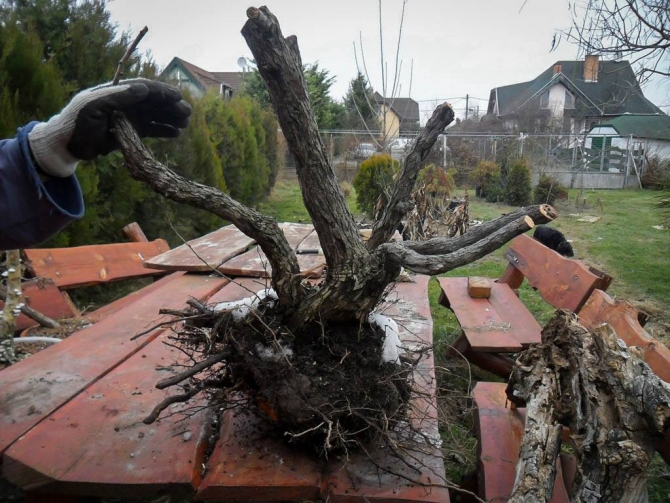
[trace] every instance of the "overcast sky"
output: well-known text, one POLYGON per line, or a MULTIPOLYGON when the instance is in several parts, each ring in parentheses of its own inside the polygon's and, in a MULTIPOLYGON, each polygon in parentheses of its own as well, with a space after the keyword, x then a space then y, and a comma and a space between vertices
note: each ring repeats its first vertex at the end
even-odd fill
MULTIPOLYGON (((422 114, 428 113, 439 101, 450 101, 460 117, 464 114, 466 93, 470 95, 470 108, 478 106, 485 114, 490 88, 533 79, 557 60, 577 59, 577 48, 564 42, 553 52, 549 51, 554 31, 571 26, 567 0, 526 0, 492 0, 408 0, 400 51, 402 63, 401 96, 410 95, 410 69, 412 62, 411 97, 420 102, 422 114)), ((253 4, 246 0, 109 0, 108 8, 120 29, 130 29, 133 35, 146 24, 150 30, 142 42, 141 49, 151 51, 157 63, 163 68, 175 55, 209 71, 238 71, 237 58, 252 56, 240 32, 246 18, 246 9, 253 4)), ((357 70, 353 46, 362 34, 365 57, 372 86, 381 93, 378 0, 267 0, 268 7, 279 19, 284 35, 296 34, 304 63, 317 62, 337 78, 332 91, 333 98, 341 99, 357 70)), ((402 0, 383 0, 384 55, 391 73, 393 72, 402 0)), ((670 87, 666 81, 644 88, 646 97, 670 113, 670 87)))

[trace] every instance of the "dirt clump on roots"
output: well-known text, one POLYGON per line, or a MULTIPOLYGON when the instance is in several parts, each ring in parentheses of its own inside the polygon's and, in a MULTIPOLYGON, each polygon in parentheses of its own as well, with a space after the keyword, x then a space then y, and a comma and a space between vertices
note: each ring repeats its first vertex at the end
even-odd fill
POLYGON ((272 431, 291 442, 312 448, 321 454, 355 451, 358 447, 383 446, 398 426, 408 424, 408 406, 412 392, 412 376, 415 363, 403 358, 395 362, 382 362, 382 355, 385 332, 375 324, 353 322, 325 325, 318 323, 291 331, 282 324, 282 311, 273 301, 266 299, 253 308, 234 309, 192 317, 175 335, 180 347, 186 349, 192 361, 201 362, 217 354, 221 356, 218 362, 189 380, 185 390, 207 389, 211 394, 211 401, 219 409, 244 407, 257 413, 272 425, 272 431))

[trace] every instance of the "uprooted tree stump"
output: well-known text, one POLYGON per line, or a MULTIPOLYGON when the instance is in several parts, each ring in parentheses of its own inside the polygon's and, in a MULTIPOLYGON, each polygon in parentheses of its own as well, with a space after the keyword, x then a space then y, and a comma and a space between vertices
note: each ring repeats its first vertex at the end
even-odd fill
POLYGON ((257 242, 270 261, 273 293, 253 305, 245 318, 235 318, 236 308, 216 310, 210 306, 194 305, 188 324, 178 338, 198 363, 159 386, 181 385, 184 392, 161 403, 146 421, 155 420, 164 408, 208 389, 226 404, 240 403, 261 410, 293 439, 311 439, 321 451, 352 449, 372 440, 389 440, 391 432, 406 423, 406 411, 410 393, 412 368, 421 354, 385 362, 381 357, 388 334, 367 320, 403 267, 422 274, 439 274, 481 258, 538 223, 546 223, 557 216, 550 206, 533 206, 502 216, 456 238, 437 238, 424 242, 389 242, 401 218, 412 209, 411 194, 423 162, 437 138, 455 116, 448 103, 438 107, 417 138, 367 244, 362 241, 323 146, 311 109, 296 36, 283 37, 276 17, 265 7, 248 9, 248 20, 242 30, 267 87, 287 144, 296 161, 296 169, 305 204, 320 240, 327 265, 326 276, 317 286, 303 280, 295 253, 275 220, 237 202, 216 189, 188 181, 157 162, 122 115, 115 117, 114 132, 121 145, 130 175, 148 184, 153 190, 176 201, 205 209, 229 221, 257 242))
POLYGON ((626 502, 646 501, 646 471, 656 447, 670 423, 670 387, 656 376, 635 348, 628 348, 608 325, 601 325, 591 333, 579 324, 576 315, 560 309, 543 330, 542 343, 523 353, 516 362, 507 389, 508 399, 519 405, 526 403, 526 423, 511 502, 548 502, 554 485, 556 459, 561 450, 562 426, 568 427, 578 462, 576 477, 568 492, 572 495, 571 501, 588 502, 626 502))

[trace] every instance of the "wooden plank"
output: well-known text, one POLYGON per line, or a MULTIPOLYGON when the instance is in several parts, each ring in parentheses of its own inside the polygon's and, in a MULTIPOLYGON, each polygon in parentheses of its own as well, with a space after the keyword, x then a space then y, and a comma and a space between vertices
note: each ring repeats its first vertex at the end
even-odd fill
POLYGON ((290 246, 295 250, 297 250, 299 246, 314 230, 313 224, 304 224, 288 222, 284 222, 279 224, 290 246))
POLYGON ((271 267, 266 256, 260 247, 256 246, 247 251, 232 258, 219 266, 217 270, 225 275, 232 276, 236 276, 262 278, 271 278, 271 267))
MULTIPOLYGON (((472 299, 467 292, 467 277, 459 278, 438 278, 443 294, 440 301, 444 306, 453 310, 473 351, 494 352, 517 352, 522 349, 522 345, 514 336, 514 332, 524 328, 515 324, 513 315, 508 318, 502 317, 493 306, 489 299, 472 299)), ((502 288, 507 286, 503 284, 495 284, 502 288)))
MULTIPOLYGON (((417 460, 407 460, 416 470, 410 468, 383 451, 376 455, 374 462, 360 454, 350 456, 346 464, 335 462, 328 466, 327 493, 322 496, 334 503, 395 502, 420 502, 449 503, 448 489, 440 487, 425 487, 420 484, 444 484, 444 467, 441 450, 424 444, 412 453, 417 456, 417 460), (377 465, 421 483, 412 483, 405 479, 380 470, 377 465)), ((406 347, 423 347, 432 345, 433 325, 427 293, 429 276, 412 276, 414 283, 397 283, 395 291, 391 293, 381 311, 395 319, 399 327, 400 337, 406 347)), ((428 437, 439 438, 435 392, 435 377, 433 356, 430 352, 428 357, 419 362, 414 378, 416 389, 422 396, 413 396, 411 405, 414 412, 410 419, 415 427, 419 427, 428 437)))
POLYGON ((169 332, 166 332, 50 415, 48 419, 29 431, 5 453, 3 467, 5 478, 25 489, 86 496, 131 498, 152 497, 167 493, 174 497, 191 495, 199 483, 205 452, 212 432, 211 423, 214 415, 204 398, 197 398, 187 405, 180 404, 169 409, 171 415, 147 426, 142 421, 161 400, 179 390, 157 390, 154 385, 166 376, 165 367, 186 360, 180 351, 167 345, 169 332))
POLYGON ((517 341, 525 348, 533 344, 539 344, 541 341, 541 335, 542 327, 512 289, 508 285, 499 283, 492 283, 492 293, 489 301, 492 307, 505 319, 509 321, 510 325, 510 332, 513 338, 517 341))
POLYGON ((126 238, 133 242, 150 242, 146 236, 140 226, 137 222, 133 222, 123 227, 122 232, 126 238))
POLYGON ((163 254, 146 261, 144 266, 150 268, 173 271, 179 270, 207 272, 248 249, 255 241, 244 234, 231 224, 204 236, 188 242, 188 246, 184 244, 163 254))
MULTIPOLYGON (((260 247, 255 247, 227 261, 218 267, 219 271, 226 275, 265 278, 271 277, 272 272, 268 259, 260 247)), ((296 251, 300 245, 313 231, 312 224, 281 223, 280 226, 292 248, 296 251)), ((325 262, 322 256, 313 254, 298 255, 298 262, 302 272, 311 271, 310 277, 320 277, 321 273, 325 267, 325 262)))
MULTIPOLYGON (((259 247, 255 247, 233 258, 217 268, 222 273, 228 276, 233 276, 263 278, 270 278, 272 274, 272 269, 264 252, 259 247)), ((297 257, 301 272, 306 274, 306 276, 316 278, 320 277, 326 266, 325 257, 319 254, 298 254, 297 257)))
POLYGON ((162 238, 152 242, 122 243, 65 248, 49 249, 27 249, 23 251, 29 260, 28 267, 31 273, 38 277, 52 279, 58 288, 71 288, 98 284, 136 277, 164 274, 161 272, 145 269, 143 265, 146 259, 163 253, 169 249, 167 244, 162 238))
POLYGON ((602 283, 601 279, 593 273, 580 261, 568 259, 553 251, 527 235, 523 234, 514 239, 505 255, 506 260, 525 276, 531 286, 537 290, 546 302, 556 308, 563 308, 575 312, 579 311, 593 290, 602 283))
POLYGON ((184 275, 186 272, 173 272, 145 287, 130 293, 129 294, 87 314, 86 317, 93 321, 97 322, 140 300, 142 298, 150 294, 157 289, 162 288, 164 284, 177 278, 184 275))
POLYGON ((286 444, 267 433, 267 424, 255 415, 248 413, 233 414, 227 412, 223 419, 219 439, 214 450, 209 459, 208 470, 195 497, 196 500, 265 501, 317 500, 321 491, 322 465, 308 454, 289 448, 286 444))
MULTIPOLYGON (((22 289, 23 301, 26 305, 55 320, 79 316, 79 312, 67 294, 59 290, 50 279, 36 278, 25 282, 21 284, 22 289)), ((37 322, 22 314, 17 319, 17 323, 16 327, 17 331, 21 331, 29 327, 37 325, 37 322)), ((0 312, 4 307, 4 302, 0 299, 0 312)))
POLYGON ((4 452, 13 442, 82 390, 141 349, 162 331, 158 329, 135 341, 129 340, 134 334, 150 328, 160 321, 169 318, 158 314, 160 308, 182 309, 190 296, 204 300, 224 285, 226 280, 200 275, 183 275, 175 278, 166 278, 161 282, 161 286, 138 302, 127 306, 97 323, 42 351, 2 371, 2 385, 0 389, 0 453, 4 452))
MULTIPOLYGON (((473 391, 473 397, 475 404, 475 428, 478 439, 478 458, 480 481, 480 496, 487 501, 505 502, 509 500, 514 484, 519 453, 525 422, 525 409, 513 409, 507 405, 505 391, 506 383, 478 382, 473 391)), ((560 464, 558 463, 553 495, 550 502, 555 503, 569 502, 560 464)))
POLYGON ((644 352, 644 359, 658 377, 670 383, 670 350, 660 341, 651 336, 640 324, 638 320, 638 310, 627 301, 616 301, 603 291, 595 290, 588 300, 579 314, 580 323, 586 328, 591 331, 600 324, 607 323, 613 328, 618 337, 624 341, 628 346, 639 346, 644 352))
MULTIPOLYGON (((327 465, 294 449, 288 449, 284 443, 267 436, 264 423, 254 416, 227 414, 222 424, 221 435, 209 460, 209 469, 195 498, 206 500, 259 501, 328 499, 333 502, 364 501, 409 501, 448 502, 448 491, 440 488, 429 489, 411 484, 405 480, 384 473, 363 455, 351 455, 346 466, 334 460, 327 465)), ((429 278, 419 275, 414 283, 399 283, 389 306, 383 310, 397 319, 401 332, 401 338, 409 344, 430 344, 432 340, 432 322, 426 291, 429 278)), ((439 481, 445 474, 440 452, 423 455, 423 462, 433 470, 426 469, 419 475, 413 472, 406 473, 415 479, 439 481)), ((434 399, 421 396, 413 404, 426 414, 421 423, 428 435, 437 433, 436 406, 434 399)), ((434 391, 435 384, 432 359, 425 359, 416 378, 422 390, 434 391)), ((380 455, 381 466, 389 466, 391 459, 385 455, 380 455)), ((235 287, 228 285, 220 294, 235 287)), ((243 287, 239 295, 245 295, 243 287)))
POLYGON ((464 334, 461 334, 453 344, 450 349, 450 353, 457 358, 465 358, 468 362, 505 379, 509 379, 513 366, 514 362, 512 358, 496 353, 476 352, 472 350, 464 334))

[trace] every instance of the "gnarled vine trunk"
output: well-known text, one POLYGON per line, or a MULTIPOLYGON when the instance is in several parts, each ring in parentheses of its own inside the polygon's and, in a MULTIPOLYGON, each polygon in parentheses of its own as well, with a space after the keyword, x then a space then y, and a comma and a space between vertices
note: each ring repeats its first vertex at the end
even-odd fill
MULTIPOLYGON (((283 422, 293 438, 324 431, 321 442, 326 450, 335 444, 348 449, 353 432, 385 434, 395 423, 402 422, 409 394, 408 366, 379 363, 384 336, 368 326, 367 316, 378 305, 388 285, 396 279, 402 267, 421 273, 439 274, 481 258, 538 223, 546 223, 557 216, 550 206, 532 206, 502 217, 456 238, 437 238, 427 242, 388 242, 401 219, 412 207, 411 193, 423 162, 437 138, 455 117, 449 104, 440 105, 419 134, 405 162, 391 196, 367 244, 362 241, 323 146, 310 105, 296 36, 283 37, 277 18, 266 7, 247 9, 248 20, 242 30, 264 80, 295 163, 304 202, 319 238, 327 264, 327 275, 318 287, 302 284, 296 256, 276 222, 213 188, 188 181, 156 162, 122 114, 115 117, 114 132, 122 148, 130 174, 169 198, 207 210, 231 222, 259 244, 272 266, 272 285, 278 296, 280 309, 268 309, 249 320, 247 329, 219 334, 218 354, 214 354, 210 343, 202 361, 224 362, 223 371, 194 383, 194 373, 188 371, 170 382, 178 383, 187 379, 192 383, 184 399, 208 387, 240 390, 241 382, 264 411, 283 422), (283 355, 272 363, 261 359, 263 336, 283 355), (283 344, 293 344, 293 361, 286 357, 283 344), (315 396, 327 381, 333 393, 315 396), (309 354, 308 367, 301 367, 301 356, 309 354)), ((217 315, 204 309, 199 314, 208 321, 217 315)), ((148 419, 156 419, 161 405, 148 419)), ((216 329, 229 324, 211 323, 216 329)))
POLYGON ((126 121, 117 118, 116 131, 132 176, 146 182, 155 190, 175 200, 206 209, 232 222, 246 234, 255 239, 268 257, 272 268, 272 282, 282 305, 288 306, 288 325, 301 325, 315 320, 326 321, 363 320, 379 301, 387 285, 394 280, 402 266, 415 271, 436 274, 464 265, 489 253, 533 225, 523 218, 528 216, 537 223, 546 223, 556 216, 550 207, 530 207, 481 227, 487 232, 476 232, 454 239, 439 238, 428 243, 387 243, 402 218, 412 207, 411 193, 423 162, 440 133, 453 121, 454 113, 449 104, 440 105, 420 133, 405 162, 390 199, 367 244, 363 243, 322 144, 307 92, 296 36, 283 37, 277 18, 265 7, 247 9, 248 21, 241 30, 255 58, 260 73, 265 81, 287 144, 296 161, 296 168, 304 202, 320 239, 328 267, 325 285, 316 291, 306 292, 301 286, 296 258, 275 222, 214 189, 190 182, 171 172, 154 160, 126 121))

